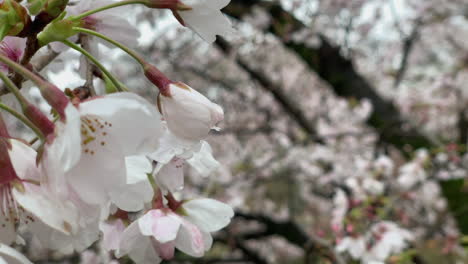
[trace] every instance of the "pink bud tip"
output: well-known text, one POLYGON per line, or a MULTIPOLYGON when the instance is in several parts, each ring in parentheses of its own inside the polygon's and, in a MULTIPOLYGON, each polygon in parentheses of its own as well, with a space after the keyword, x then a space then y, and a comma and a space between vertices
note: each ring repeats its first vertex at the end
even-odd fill
POLYGON ((146 64, 144 67, 144 73, 148 80, 158 87, 162 95, 169 97, 171 96, 169 87, 171 83, 174 83, 169 79, 160 71, 154 66, 150 64, 146 64))
POLYGON ((46 137, 50 135, 53 135, 55 127, 54 123, 47 118, 38 108, 31 104, 29 104, 26 108, 24 113, 27 118, 36 126, 37 126, 46 137))

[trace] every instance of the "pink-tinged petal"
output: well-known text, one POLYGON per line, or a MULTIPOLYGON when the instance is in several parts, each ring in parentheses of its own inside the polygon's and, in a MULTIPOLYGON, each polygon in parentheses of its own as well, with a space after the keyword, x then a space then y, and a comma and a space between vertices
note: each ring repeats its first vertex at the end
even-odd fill
POLYGON ((234 215, 233 209, 228 205, 218 201, 211 199, 204 198, 200 199, 196 199, 183 203, 184 214, 185 214, 184 218, 196 225, 202 230, 206 232, 214 232, 219 230, 223 228, 228 225, 234 215))
POLYGON ((213 243, 213 239, 210 233, 206 232, 204 232, 202 231, 203 238, 204 244, 205 252, 209 250, 210 249, 211 249, 213 243))
POLYGON ((205 243, 203 235, 199 228, 195 225, 187 221, 184 221, 180 229, 175 242, 178 249, 187 254, 194 257, 203 257, 205 250, 205 243))
POLYGON ((36 180, 40 180, 40 171, 36 165, 36 151, 32 148, 21 141, 13 139, 11 139, 11 148, 9 151, 10 158, 15 171, 17 175, 20 179, 36 180))
POLYGON ((175 243, 176 242, 172 241, 165 243, 161 243, 154 239, 155 238, 151 239, 154 249, 156 250, 158 254, 162 259, 169 260, 173 258, 174 257, 175 247, 175 243))
POLYGON ((155 171, 155 180, 157 184, 162 190, 172 192, 176 192, 182 190, 184 185, 184 177, 183 170, 184 160, 179 158, 173 158, 172 161, 167 164, 158 163, 158 165, 155 171))
MULTIPOLYGON (((25 48, 26 44, 26 40, 23 38, 7 36, 0 43, 0 54, 4 55, 10 59, 16 62, 20 61, 23 55, 25 48)), ((8 72, 8 68, 5 64, 1 63, 0 64, 0 71, 7 72, 8 72)))
POLYGON ((122 152, 126 156, 142 154, 154 150, 159 145, 159 138, 163 135, 161 117, 156 108, 143 98, 133 93, 116 93, 86 101, 80 104, 80 111, 81 115, 88 115, 97 116, 108 122, 112 127, 112 132, 117 142, 121 142, 122 152))
POLYGON ((146 236, 153 236, 157 241, 161 243, 166 243, 175 240, 181 224, 180 218, 176 215, 172 213, 167 214, 159 210, 151 210, 145 214, 145 215, 138 219, 138 222, 141 233, 146 236))
POLYGON ((151 173, 152 166, 149 160, 143 156, 131 156, 125 158, 126 170, 126 184, 115 190, 116 191, 111 191, 110 195, 113 203, 117 205, 121 209, 129 212, 133 212, 143 210, 144 204, 149 202, 153 199, 154 192, 150 182, 148 181, 147 174, 151 173))
POLYGON ((102 231, 103 235, 102 245, 105 249, 109 251, 112 250, 116 250, 120 247, 119 246, 121 239, 121 237, 125 229, 125 225, 123 223, 121 219, 118 219, 113 221, 103 222, 100 225, 100 230, 102 231))
POLYGON ((0 244, 0 259, 4 259, 5 263, 12 264, 33 264, 26 257, 18 252, 14 249, 4 244, 0 244))
POLYGON ((176 83, 169 86, 171 96, 169 97, 161 95, 160 100, 161 109, 169 129, 175 136, 184 140, 191 141, 195 143, 207 137, 210 130, 216 126, 216 124, 222 120, 224 115, 223 110, 220 106, 212 102, 207 98, 192 88, 182 83, 176 83))
POLYGON ((128 255, 135 263, 148 264, 157 264, 161 262, 161 258, 160 258, 151 241, 150 237, 143 236, 140 231, 138 221, 135 221, 128 226, 123 233, 121 239, 119 250, 118 249, 115 256, 119 258, 128 255))
POLYGON ((192 157, 186 161, 194 168, 203 176, 207 176, 210 174, 219 167, 219 163, 212 155, 212 150, 210 146, 207 142, 203 141, 201 145, 200 151, 194 153, 192 157))

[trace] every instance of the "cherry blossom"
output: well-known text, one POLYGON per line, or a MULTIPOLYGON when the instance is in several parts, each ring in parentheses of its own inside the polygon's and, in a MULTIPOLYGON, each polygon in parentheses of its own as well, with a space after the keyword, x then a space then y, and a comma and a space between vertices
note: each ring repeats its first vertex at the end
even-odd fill
POLYGON ((372 226, 368 233, 363 236, 357 238, 347 237, 340 241, 336 249, 341 252, 348 252, 355 259, 361 259, 365 263, 383 263, 392 254, 401 252, 404 248, 408 246, 408 242, 414 239, 413 234, 406 230, 399 227, 394 223, 390 222, 380 222, 372 226))
MULTIPOLYGON (((0 53, 4 54, 5 55, 12 60, 16 62, 19 62, 23 54, 26 44, 25 39, 14 37, 6 36, 0 43, 0 53)), ((0 62, 0 70, 4 72, 8 72, 8 67, 0 62)))
POLYGON ((150 210, 137 220, 128 226, 121 237, 119 250, 117 255, 121 256, 127 253, 134 261, 144 263, 151 261, 159 261, 162 259, 171 259, 174 255, 174 249, 176 248, 189 255, 197 257, 203 256, 206 251, 211 248, 212 242, 211 232, 215 232, 226 226, 230 221, 234 213, 230 207, 220 202, 210 199, 194 199, 180 204, 176 211, 166 208, 150 210))
POLYGON ((69 233, 74 220, 75 215, 72 213, 65 214, 69 207, 69 203, 57 201, 41 186, 39 186, 40 178, 40 172, 36 165, 36 152, 24 143, 20 141, 12 139, 11 140, 1 139, 2 150, 8 156, 1 161, 6 162, 5 166, 2 170, 2 182, 0 187, 1 211, 0 217, 1 227, 1 242, 8 244, 16 240, 17 232, 17 225, 25 225, 35 232, 42 228, 46 228, 44 224, 48 226, 47 228, 63 233, 69 233))
POLYGON ((169 96, 161 94, 158 100, 161 111, 166 121, 170 131, 179 138, 188 141, 197 141, 206 137, 211 129, 217 129, 216 125, 224 119, 224 113, 222 108, 218 105, 212 102, 204 96, 192 88, 182 83, 169 84, 169 96))
MULTIPOLYGON (((65 168, 60 171, 51 171, 55 178, 63 178, 65 182, 61 187, 66 194, 68 188, 73 189, 84 202, 104 206, 110 201, 112 192, 126 184, 126 169, 125 158, 129 156, 146 153, 150 149, 156 148, 158 137, 161 133, 160 117, 155 108, 144 99, 134 94, 126 93, 119 93, 97 98, 80 103, 78 107, 81 128, 77 130, 64 131, 62 137, 69 140, 73 132, 82 134, 73 138, 80 138, 80 146, 74 149, 82 149, 78 154, 80 158, 74 166, 65 168), (102 166, 102 164, 113 164, 108 166, 102 166)), ((54 152, 42 163, 46 171, 62 165, 56 163, 60 157, 52 156, 60 153, 54 152)))
POLYGON ((0 125, 0 244, 0 263, 31 263, 8 246, 18 249, 34 262, 49 262, 50 257, 69 262, 77 255, 83 264, 114 263, 130 260, 137 263, 183 262, 196 256, 200 262, 220 261, 278 263, 313 260, 329 263, 362 263, 377 264, 403 262, 467 263, 465 194, 468 167, 467 140, 467 39, 466 0, 393 0, 308 0, 254 1, 232 0, 18 1, 0 3, 0 20, 9 22, 3 31, 15 37, 6 37, 0 44, 1 60, 10 66, 0 65, 2 78, 13 82, 0 83, 0 110, 8 122, 0 125), (106 56, 99 56, 98 36, 126 52, 106 49, 106 56), (151 9, 167 9, 187 30, 182 30, 166 13, 151 9), (75 50, 57 49, 52 40, 65 42, 75 50), (210 46, 219 35, 227 38, 210 46), (220 234, 215 233, 230 224, 229 230, 220 234), (194 41, 193 32, 206 41, 194 41), (139 63, 130 63, 128 54, 139 63), (194 88, 166 76, 189 83, 194 88))

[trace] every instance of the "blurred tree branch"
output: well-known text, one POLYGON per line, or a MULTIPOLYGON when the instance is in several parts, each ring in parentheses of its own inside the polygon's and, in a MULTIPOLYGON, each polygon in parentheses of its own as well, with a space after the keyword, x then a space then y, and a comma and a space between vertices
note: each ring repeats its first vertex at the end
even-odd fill
POLYGON ((252 214, 236 211, 235 218, 251 221, 256 221, 264 225, 264 230, 255 232, 250 234, 243 234, 239 236, 242 240, 247 239, 260 238, 275 235, 281 236, 292 244, 304 249, 309 253, 312 252, 324 252, 333 263, 340 264, 344 264, 346 263, 339 253, 336 252, 332 244, 325 240, 315 235, 306 233, 298 224, 290 220, 288 221, 277 221, 265 215, 257 214, 252 214))
POLYGON ((403 79, 407 69, 408 65, 408 60, 412 50, 413 50, 415 42, 418 40, 419 35, 419 31, 422 23, 421 20, 417 20, 410 34, 404 38, 402 50, 402 57, 398 71, 396 75, 395 80, 394 87, 398 87, 398 86, 401 82, 403 79))
POLYGON ((277 85, 270 80, 268 76, 261 72, 252 68, 242 57, 238 55, 231 45, 223 38, 219 37, 216 42, 217 46, 226 54, 231 54, 232 52, 238 66, 246 72, 249 76, 252 79, 259 83, 263 89, 269 92, 282 107, 286 113, 293 118, 302 129, 307 132, 309 138, 316 142, 323 143, 323 140, 318 136, 314 126, 313 120, 308 120, 308 119, 300 108, 297 103, 292 100, 290 95, 286 94, 281 86, 277 85))
POLYGON ((325 81, 330 84, 334 92, 338 95, 344 97, 353 97, 357 99, 369 99, 373 106, 373 112, 368 121, 368 124, 376 129, 382 142, 394 145, 402 149, 406 145, 416 148, 433 146, 437 144, 427 136, 423 134, 415 128, 407 126, 408 122, 402 115, 392 102, 380 96, 372 85, 356 71, 352 62, 341 54, 341 47, 335 46, 322 35, 318 35, 321 41, 320 47, 310 47, 303 43, 295 42, 290 36, 295 32, 307 28, 307 26, 287 11, 283 9, 279 3, 260 0, 234 0, 224 10, 226 13, 235 18, 240 19, 249 14, 254 7, 260 7, 266 10, 270 14, 271 18, 270 24, 267 30, 282 40, 285 46, 296 54, 313 70, 325 81))

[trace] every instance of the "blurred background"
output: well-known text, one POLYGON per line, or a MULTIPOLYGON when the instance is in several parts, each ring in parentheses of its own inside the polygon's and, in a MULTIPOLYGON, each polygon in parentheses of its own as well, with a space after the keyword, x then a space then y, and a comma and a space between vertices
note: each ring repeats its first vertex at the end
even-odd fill
MULTIPOLYGON (((167 263, 254 263, 262 264, 331 263, 467 263, 468 231, 468 186, 466 182, 468 163, 466 148, 468 133, 467 99, 468 91, 468 2, 464 0, 233 0, 224 10, 237 31, 228 38, 219 38, 213 46, 206 44, 189 30, 180 26, 171 14, 137 7, 127 10, 129 20, 140 29, 139 50, 174 80, 185 82, 225 108, 225 119, 219 132, 214 132, 208 139, 222 167, 206 179, 189 170, 186 187, 187 196, 203 193, 234 206, 237 214, 230 226, 216 234, 213 248, 203 259, 192 259, 182 254, 167 263)), ((135 63, 123 53, 103 47, 100 52, 104 62, 132 89, 155 102, 157 94, 135 63), (113 63, 105 58, 118 58, 119 63, 113 63)), ((55 60, 76 63, 62 71, 46 67, 50 77, 60 86, 72 88, 82 85, 82 79, 73 79, 70 72, 78 70, 76 54, 68 51, 55 60)))

